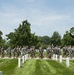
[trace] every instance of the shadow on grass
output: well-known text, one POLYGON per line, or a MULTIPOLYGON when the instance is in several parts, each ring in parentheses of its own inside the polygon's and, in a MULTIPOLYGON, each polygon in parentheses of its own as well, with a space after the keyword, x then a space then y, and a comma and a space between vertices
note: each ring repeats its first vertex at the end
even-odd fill
POLYGON ((52 75, 52 73, 50 71, 49 67, 46 65, 45 60, 36 60, 35 71, 33 74, 34 75, 52 75))
POLYGON ((62 65, 64 64, 57 62, 59 61, 49 60, 51 61, 46 60, 46 61, 50 66, 51 64, 51 68, 52 66, 56 71, 57 72, 53 75, 74 75, 74 72, 65 66, 62 65))
POLYGON ((35 69, 35 73, 34 71, 33 75, 44 75, 42 74, 43 72, 41 70, 40 63, 41 65, 41 61, 40 60, 36 60, 35 69))

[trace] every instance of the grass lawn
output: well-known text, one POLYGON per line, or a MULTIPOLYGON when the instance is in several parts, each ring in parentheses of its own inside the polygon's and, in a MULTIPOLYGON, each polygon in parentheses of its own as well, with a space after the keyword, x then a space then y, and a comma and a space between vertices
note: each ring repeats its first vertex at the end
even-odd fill
POLYGON ((33 60, 35 59, 27 60, 24 64, 23 63, 21 68, 19 68, 17 66, 17 59, 7 59, 9 60, 5 59, 0 59, 0 71, 3 71, 3 74, 6 75, 74 75, 74 60, 71 60, 70 62, 70 66, 71 67, 67 68, 64 60, 63 63, 58 62, 60 61, 48 60, 33 60))

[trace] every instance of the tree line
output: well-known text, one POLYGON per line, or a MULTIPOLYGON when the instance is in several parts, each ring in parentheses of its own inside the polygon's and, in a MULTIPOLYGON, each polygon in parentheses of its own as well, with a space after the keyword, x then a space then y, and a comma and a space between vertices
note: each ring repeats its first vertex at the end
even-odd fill
POLYGON ((65 34, 64 34, 62 39, 61 35, 58 33, 60 32, 54 31, 51 37, 49 36, 38 36, 34 33, 31 33, 31 27, 30 29, 31 24, 26 20, 22 21, 22 22, 19 26, 18 28, 14 29, 14 32, 10 32, 10 33, 6 35, 6 40, 2 38, 3 33, 2 32, 1 30, 0 33, 0 46, 4 46, 2 47, 7 48, 9 46, 13 47, 12 48, 16 46, 30 46, 28 47, 33 46, 35 46, 37 48, 41 46, 44 48, 45 48, 49 45, 54 46, 61 46, 61 47, 70 45, 73 46, 74 44, 74 27, 70 28, 70 30, 65 32, 65 34))

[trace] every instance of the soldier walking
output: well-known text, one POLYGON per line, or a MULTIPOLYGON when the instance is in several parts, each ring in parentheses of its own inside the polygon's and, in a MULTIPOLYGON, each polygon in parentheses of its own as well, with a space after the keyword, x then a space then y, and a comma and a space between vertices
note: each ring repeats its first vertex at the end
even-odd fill
POLYGON ((7 51, 8 53, 8 57, 11 58, 11 47, 8 47, 7 51))
POLYGON ((42 60, 43 56, 43 51, 42 47, 39 47, 39 56, 42 60))
POLYGON ((33 58, 35 57, 35 46, 33 46, 30 48, 31 58, 33 58))
POLYGON ((4 48, 2 46, 1 51, 1 56, 3 59, 4 55, 4 48))
POLYGON ((51 59, 53 53, 52 50, 51 46, 50 45, 47 49, 47 57, 51 59))

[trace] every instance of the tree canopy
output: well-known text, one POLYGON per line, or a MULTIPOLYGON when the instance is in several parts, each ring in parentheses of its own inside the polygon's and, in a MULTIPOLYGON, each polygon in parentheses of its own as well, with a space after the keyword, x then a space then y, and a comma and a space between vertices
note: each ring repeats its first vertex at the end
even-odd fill
POLYGON ((10 32, 7 36, 6 34, 7 38, 8 40, 9 38, 9 43, 13 46, 21 46, 28 45, 26 46, 36 45, 36 42, 39 42, 37 40, 37 36, 34 36, 36 35, 31 33, 30 24, 27 20, 23 20, 25 21, 22 21, 22 25, 21 23, 17 29, 16 28, 14 32, 10 32))
POLYGON ((74 31, 74 27, 72 27, 68 32, 67 30, 63 37, 63 41, 64 45, 74 45, 74 36, 73 35, 74 31))
POLYGON ((31 27, 30 29, 31 24, 26 20, 24 20, 24 22, 23 20, 21 24, 19 24, 18 28, 14 29, 14 32, 11 32, 5 36, 7 36, 7 40, 9 41, 4 40, 2 37, 3 34, 1 30, 0 33, 0 46, 9 46, 13 47, 18 46, 35 46, 37 49, 39 46, 43 46, 45 48, 49 45, 57 46, 58 44, 58 46, 62 45, 60 46, 70 45, 74 45, 74 27, 70 28, 70 30, 65 32, 65 34, 64 34, 62 39, 61 36, 59 33, 60 32, 54 31, 51 37, 49 36, 38 36, 34 34, 36 33, 31 33, 31 27))
POLYGON ((56 31, 55 31, 52 36, 51 39, 51 44, 55 45, 53 46, 61 45, 61 38, 60 34, 56 31))

